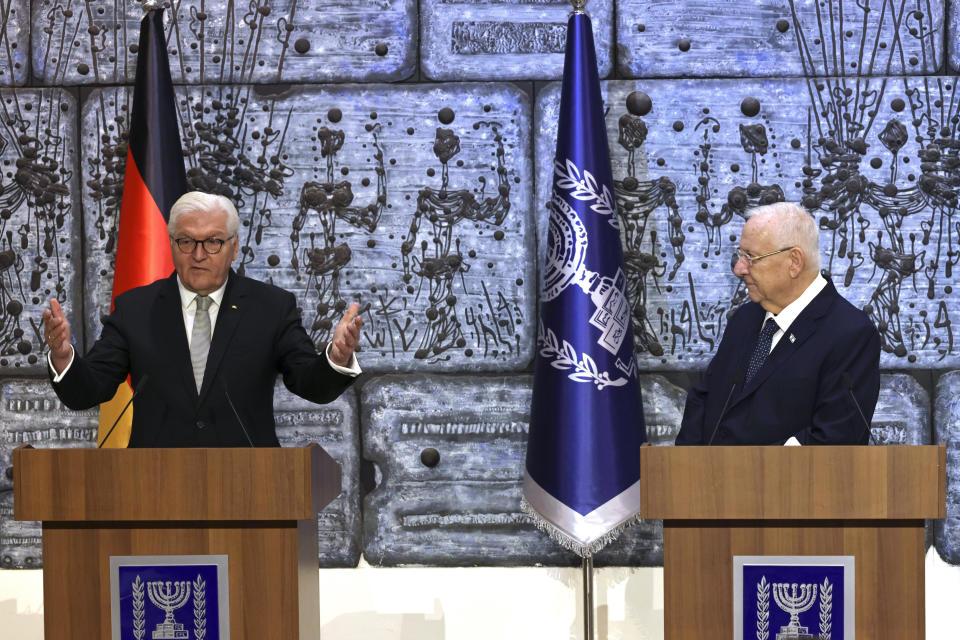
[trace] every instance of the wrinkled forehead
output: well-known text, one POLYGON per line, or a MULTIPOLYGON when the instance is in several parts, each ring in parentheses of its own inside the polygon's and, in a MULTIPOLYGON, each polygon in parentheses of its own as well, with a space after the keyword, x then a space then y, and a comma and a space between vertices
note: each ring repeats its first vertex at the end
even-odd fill
POLYGON ((768 245, 774 244, 776 227, 777 223, 775 217, 771 215, 755 215, 746 221, 742 230, 740 240, 740 247, 744 249, 766 249, 768 245))
POLYGON ((174 234, 179 235, 187 235, 200 239, 216 235, 226 234, 228 216, 225 211, 219 209, 212 211, 197 210, 182 212, 175 220, 174 234))

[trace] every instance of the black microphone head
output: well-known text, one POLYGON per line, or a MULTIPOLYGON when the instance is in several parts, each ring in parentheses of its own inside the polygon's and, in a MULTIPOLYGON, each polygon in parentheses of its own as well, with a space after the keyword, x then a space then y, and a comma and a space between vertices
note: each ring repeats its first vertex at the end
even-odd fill
POLYGON ((853 387, 851 378, 848 371, 843 371, 842 376, 843 382, 848 390, 852 390, 853 387))
POLYGON ((149 374, 144 373, 136 385, 134 389, 134 394, 138 393, 144 388, 146 384, 149 379, 149 374))
POLYGON ((739 385, 743 380, 745 373, 743 368, 738 368, 735 372, 732 381, 733 385, 739 385))

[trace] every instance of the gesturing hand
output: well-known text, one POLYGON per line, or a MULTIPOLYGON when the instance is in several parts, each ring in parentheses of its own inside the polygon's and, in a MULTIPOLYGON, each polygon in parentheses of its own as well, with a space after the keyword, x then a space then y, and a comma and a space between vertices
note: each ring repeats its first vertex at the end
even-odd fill
POLYGON ((336 326, 328 353, 331 361, 338 366, 347 367, 350 363, 354 352, 359 342, 360 330, 363 324, 362 316, 357 315, 359 310, 359 303, 354 302, 347 310, 343 317, 336 326))
POLYGON ((45 340, 50 350, 51 361, 58 374, 69 364, 73 352, 70 343, 71 328, 69 323, 57 299, 50 299, 50 308, 43 311, 42 318, 44 328, 45 340))

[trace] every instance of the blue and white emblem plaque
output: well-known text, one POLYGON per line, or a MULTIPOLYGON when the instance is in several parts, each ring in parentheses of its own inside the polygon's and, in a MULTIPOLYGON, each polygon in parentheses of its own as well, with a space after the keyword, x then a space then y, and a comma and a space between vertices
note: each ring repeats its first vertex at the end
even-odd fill
POLYGON ((186 555, 182 556, 110 556, 112 640, 229 640, 229 609, 228 564, 226 555, 186 555))
POLYGON ((734 556, 734 640, 854 640, 855 581, 853 556, 734 556))

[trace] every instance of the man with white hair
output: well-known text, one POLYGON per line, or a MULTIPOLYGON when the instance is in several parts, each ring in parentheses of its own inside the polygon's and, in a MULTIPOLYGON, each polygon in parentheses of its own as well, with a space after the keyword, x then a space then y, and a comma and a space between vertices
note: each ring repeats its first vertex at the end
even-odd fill
POLYGON ((134 414, 129 447, 227 446, 278 446, 273 410, 274 382, 279 371, 289 391, 319 404, 334 400, 351 384, 360 371, 354 355, 362 323, 356 302, 346 311, 323 355, 317 353, 302 324, 294 295, 279 288, 237 275, 230 267, 238 252, 239 219, 234 205, 222 196, 190 191, 172 205, 167 226, 175 273, 151 284, 129 290, 115 298, 113 313, 105 320, 100 337, 84 358, 76 356, 70 343, 70 325, 55 298, 42 316, 49 350, 48 361, 53 387, 60 399, 71 409, 87 409, 110 399, 128 374, 135 389, 145 379, 134 401, 134 414))
POLYGON ((793 436, 802 444, 865 444, 868 440, 868 428, 879 393, 880 335, 866 314, 839 295, 832 282, 821 274, 817 224, 805 210, 792 203, 777 203, 752 210, 743 228, 733 272, 745 282, 750 300, 732 315, 718 349, 699 383, 689 391, 676 445, 782 444, 793 436))

